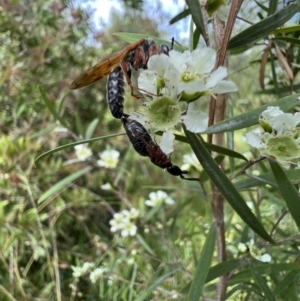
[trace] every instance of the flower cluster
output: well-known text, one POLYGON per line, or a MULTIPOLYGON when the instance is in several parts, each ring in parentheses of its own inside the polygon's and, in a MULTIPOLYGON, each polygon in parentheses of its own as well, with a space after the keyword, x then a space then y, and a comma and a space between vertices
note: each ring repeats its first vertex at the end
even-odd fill
POLYGON ((174 50, 170 51, 169 56, 163 54, 151 56, 148 62, 148 69, 140 72, 138 79, 138 86, 148 101, 144 104, 146 109, 144 113, 133 113, 130 118, 135 119, 144 124, 149 123, 153 128, 160 129, 168 129, 175 126, 179 122, 184 123, 188 130, 198 133, 204 131, 207 127, 207 115, 197 109, 197 103, 201 102, 201 96, 237 91, 236 85, 232 82, 224 80, 227 76, 227 68, 221 67, 213 71, 216 61, 216 52, 212 48, 206 47, 192 52, 186 51, 181 53, 174 50))
POLYGON ((91 272, 89 277, 92 283, 95 283, 102 278, 103 274, 107 272, 107 268, 100 266, 101 267, 97 268, 91 272))
POLYGON ((139 215, 139 211, 132 207, 130 211, 126 210, 122 210, 121 212, 117 213, 114 214, 113 218, 109 223, 111 226, 110 230, 113 232, 121 231, 121 236, 124 237, 131 236, 135 236, 137 231, 137 229, 136 225, 132 223, 132 220, 136 219, 139 215))
POLYGON ((258 149, 262 155, 274 158, 280 162, 285 168, 289 168, 291 164, 292 164, 300 168, 300 127, 296 126, 300 123, 300 113, 290 114, 292 113, 285 113, 277 107, 270 106, 261 115, 259 121, 261 128, 248 133, 245 135, 246 141, 249 145, 258 149))
POLYGON ((108 271, 106 267, 101 266, 95 269, 93 269, 95 265, 94 263, 89 262, 85 262, 82 267, 78 266, 71 266, 73 272, 72 274, 74 278, 79 278, 88 274, 89 274, 89 277, 92 283, 96 283, 98 280, 102 278, 103 274, 107 272, 108 271))
POLYGON ((270 262, 271 260, 271 256, 268 254, 262 254, 260 249, 257 248, 254 244, 254 240, 252 239, 251 238, 250 242, 244 243, 239 243, 238 248, 241 253, 244 253, 249 252, 249 253, 251 256, 253 258, 260 261, 265 262, 270 262))
POLYGON ((145 204, 150 207, 155 207, 163 204, 164 203, 168 205, 172 205, 176 202, 165 192, 160 190, 156 192, 151 192, 149 195, 149 199, 145 201, 145 204))
POLYGON ((72 275, 73 275, 74 278, 78 278, 86 274, 91 271, 91 270, 94 266, 94 263, 89 262, 85 262, 82 267, 72 266, 71 267, 73 271, 72 275))

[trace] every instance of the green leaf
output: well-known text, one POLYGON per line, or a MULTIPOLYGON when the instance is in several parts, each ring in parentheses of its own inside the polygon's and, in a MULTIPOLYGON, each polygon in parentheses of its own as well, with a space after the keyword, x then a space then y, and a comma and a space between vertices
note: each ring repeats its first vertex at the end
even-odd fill
POLYGON ((286 33, 291 33, 300 31, 300 25, 291 25, 293 26, 289 26, 276 29, 273 33, 275 34, 286 33))
POLYGON ((181 12, 170 20, 169 24, 171 25, 185 18, 190 15, 190 11, 189 9, 185 9, 185 10, 181 12))
POLYGON ((276 301, 275 296, 274 296, 269 288, 263 279, 260 274, 255 268, 255 266, 250 265, 250 268, 254 277, 254 278, 264 294, 264 296, 268 299, 266 300, 272 301, 276 301))
POLYGON ((145 292, 141 293, 136 299, 135 297, 135 301, 142 301, 146 299, 149 300, 149 297, 150 293, 164 281, 168 278, 174 274, 174 271, 167 273, 160 277, 152 284, 147 288, 145 292))
POLYGON ((46 95, 45 91, 44 90, 41 86, 38 86, 39 91, 42 97, 42 98, 49 110, 52 114, 56 120, 58 120, 61 124, 67 128, 68 128, 68 126, 64 119, 62 118, 56 110, 53 105, 50 101, 46 95))
POLYGON ((64 149, 65 149, 76 146, 77 145, 88 143, 104 139, 114 137, 126 134, 123 132, 124 133, 113 134, 90 139, 79 141, 63 145, 51 150, 44 153, 39 156, 35 159, 35 164, 42 159, 47 156, 51 154, 53 154, 64 149))
POLYGON ((300 9, 300 5, 299 1, 295 2, 290 2, 285 8, 278 12, 251 26, 234 37, 230 40, 228 45, 228 49, 231 49, 247 45, 248 47, 252 46, 255 41, 259 39, 263 38, 271 33, 276 29, 292 18, 300 9))
POLYGON ((259 115, 264 111, 270 106, 278 106, 281 110, 285 112, 300 104, 298 98, 300 94, 296 94, 294 95, 288 96, 262 106, 246 113, 241 114, 232 118, 227 119, 208 128, 204 133, 207 134, 212 134, 224 132, 232 131, 252 126, 259 123, 259 115))
POLYGON ((278 6, 278 0, 270 0, 269 5, 268 14, 269 16, 273 15, 276 11, 278 6))
POLYGON ((298 192, 295 187, 289 180, 283 169, 280 164, 276 161, 270 158, 269 157, 269 162, 275 178, 280 191, 283 198, 288 207, 289 211, 297 225, 300 230, 300 209, 299 211, 300 203, 300 198, 298 194, 298 192))
POLYGON ((279 40, 284 41, 293 45, 300 45, 300 40, 297 38, 289 37, 285 37, 277 36, 272 39, 273 40, 279 40))
POLYGON ((202 14, 200 4, 198 0, 186 0, 186 2, 190 10, 192 17, 193 20, 197 28, 202 35, 205 41, 207 40, 207 32, 206 34, 204 23, 202 14))
MULTIPOLYGON (((247 175, 250 179, 237 182, 234 184, 237 189, 242 189, 249 188, 266 184, 278 189, 278 186, 274 176, 272 172, 268 172, 257 176, 255 176, 248 174, 247 175)), ((299 169, 296 169, 292 170, 286 170, 285 173, 290 181, 292 181, 296 183, 298 183, 300 178, 300 171, 299 169)))
POLYGON ((265 6, 258 1, 255 0, 255 2, 260 8, 266 12, 268 12, 268 7, 265 6))
POLYGON ((39 131, 29 137, 32 139, 34 139, 42 137, 50 133, 56 128, 57 128, 57 124, 52 124, 48 126, 49 127, 44 128, 40 131, 39 131))
MULTIPOLYGON (((280 272, 285 271, 296 270, 300 270, 300 263, 293 262, 295 263, 281 263, 277 264, 263 263, 256 264, 255 268, 257 272, 261 274, 262 275, 269 275, 274 273, 274 274, 278 275, 280 272)), ((252 280, 253 278, 252 272, 250 268, 247 268, 242 271, 235 274, 232 277, 229 281, 229 285, 234 285, 252 280)))
MULTIPOLYGON (((156 44, 161 45, 166 45, 170 47, 171 45, 171 41, 168 41, 151 36, 145 36, 145 34, 141 34, 129 33, 121 32, 123 33, 114 33, 112 34, 118 37, 122 40, 129 43, 133 43, 140 39, 150 38, 150 39, 154 40, 156 44)), ((174 45, 173 49, 182 52, 186 50, 186 48, 182 46, 177 43, 174 43, 174 45)))
POLYGON ((235 211, 248 226, 256 233, 261 237, 269 242, 273 242, 272 239, 247 205, 232 183, 218 166, 205 147, 202 140, 199 139, 195 134, 190 132, 183 126, 186 135, 194 152, 203 168, 207 173, 211 180, 228 202, 235 211))
POLYGON ((274 296, 275 295, 278 295, 284 291, 291 283, 297 279, 298 279, 300 272, 300 270, 295 270, 297 271, 292 271, 288 274, 287 274, 285 278, 283 279, 278 283, 273 291, 274 296))
POLYGON ((247 175, 250 179, 245 180, 234 183, 235 188, 239 190, 246 189, 253 187, 255 187, 265 185, 269 185, 277 189, 278 187, 273 176, 269 172, 268 176, 267 174, 260 176, 247 175), (272 179, 273 179, 273 181, 269 180, 272 179))
POLYGON ((206 279, 206 283, 207 283, 228 273, 231 272, 239 267, 242 263, 243 262, 239 259, 232 259, 234 260, 230 260, 223 262, 222 262, 210 268, 206 279))
POLYGON ((198 301, 200 298, 204 284, 208 274, 210 267, 214 251, 214 247, 216 238, 216 229, 215 224, 212 224, 209 232, 206 239, 205 243, 201 252, 201 255, 197 264, 197 267, 195 275, 191 285, 187 301, 198 301))
MULTIPOLYGON (((241 154, 237 152, 230 149, 219 146, 205 142, 204 143, 205 147, 209 150, 214 152, 228 156, 234 158, 240 159, 245 161, 248 162, 248 159, 241 154)), ((180 141, 185 143, 189 143, 186 137, 184 136, 175 134, 175 140, 180 141)), ((156 134, 162 135, 164 133, 162 132, 157 132, 156 134)))
POLYGON ((201 34, 197 28, 194 30, 193 37, 193 48, 192 50, 196 49, 199 42, 200 36, 201 34))
POLYGON ((156 256, 155 252, 152 249, 143 238, 140 234, 137 234, 136 236, 138 240, 146 251, 153 256, 156 256))
POLYGON ((37 202, 39 204, 41 203, 54 194, 58 193, 61 190, 66 188, 66 186, 83 175, 84 174, 88 172, 93 168, 91 167, 87 167, 74 173, 66 177, 54 185, 44 193, 41 195, 37 202))
POLYGON ((90 139, 92 136, 99 122, 99 119, 97 118, 93 120, 89 125, 86 131, 85 138, 86 139, 90 139))

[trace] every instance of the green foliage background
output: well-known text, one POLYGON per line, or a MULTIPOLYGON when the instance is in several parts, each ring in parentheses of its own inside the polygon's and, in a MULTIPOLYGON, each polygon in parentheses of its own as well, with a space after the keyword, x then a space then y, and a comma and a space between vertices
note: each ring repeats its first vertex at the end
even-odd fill
MULTIPOLYGON (((217 278, 229 272, 227 300, 299 300, 299 235, 298 212, 291 216, 288 212, 291 206, 279 183, 281 182, 298 191, 299 174, 296 170, 286 173, 264 161, 253 166, 247 177, 243 175, 232 181, 262 225, 266 235, 259 228, 255 234, 249 220, 243 218, 233 199, 225 208, 226 262, 218 263, 214 251, 215 232, 210 208, 211 186, 209 180, 210 170, 200 171, 201 183, 183 181, 168 174, 136 154, 124 134, 91 142, 93 157, 88 161, 72 163, 76 156, 73 147, 48 155, 35 164, 35 158, 54 148, 85 139, 123 133, 119 120, 113 119, 107 109, 105 79, 83 90, 68 92, 69 85, 79 74, 104 57, 127 45, 111 34, 115 32, 132 32, 169 39, 159 28, 160 23, 172 18, 160 11, 155 17, 144 13, 141 1, 125 2, 125 16, 113 15, 112 22, 105 32, 92 32, 89 11, 77 9, 71 1, 0 1, 0 129, 0 300, 199 300, 199 294, 215 300, 217 278), (109 223, 114 212, 134 207, 140 210, 137 236, 125 238, 111 234, 109 223), (252 238, 272 256, 272 263, 262 263, 238 253, 237 246, 239 242, 247 242, 252 238), (81 267, 85 262, 94 263, 94 268, 103 266, 108 270, 98 282, 91 283, 88 272, 80 278, 73 277, 71 266, 81 267), (164 190, 176 201, 176 206, 163 206, 149 210, 144 203, 151 191, 164 190), (118 168, 112 170, 97 167, 98 153, 111 147, 121 152, 118 168), (101 43, 101 48, 88 44, 92 33, 94 40, 101 43), (101 184, 110 183, 114 189, 109 191, 101 189, 101 184), (269 233, 277 245, 267 243, 269 233), (270 175, 271 167, 277 171, 270 175)), ((279 62, 272 51, 264 67, 261 60, 265 47, 262 39, 251 44, 253 48, 246 52, 244 44, 231 49, 229 77, 239 85, 239 93, 230 96, 227 117, 237 116, 296 92, 299 85, 298 75, 300 60, 298 44, 300 29, 286 34, 278 33, 278 44, 285 56, 295 63, 291 68, 294 76, 293 86, 284 72, 278 73, 279 62), (263 69, 269 78, 268 87, 259 87, 259 77, 263 69), (292 38, 296 40, 283 40, 282 36, 292 38)), ((241 15, 255 24, 285 7, 284 1, 255 1, 256 5, 247 3, 242 8, 241 15)), ((224 171, 228 177, 240 171, 246 163, 233 155, 219 151, 226 156, 224 171)), ((243 153, 251 151, 246 144, 241 142, 242 131, 228 133, 228 148, 243 153)), ((171 161, 180 166, 183 154, 193 152, 189 144, 177 142, 171 161)), ((126 100, 126 112, 139 107, 138 100, 126 100)), ((238 19, 234 30, 239 33, 247 26, 238 19)), ((193 150, 205 155, 196 140, 193 150)), ((297 193, 291 205, 297 209, 299 198, 297 193)), ((219 155, 214 159, 219 164, 225 156, 219 155)), ((199 170, 191 169, 190 174, 198 176, 199 170)), ((295 15, 291 21, 298 24, 300 19, 295 15)), ((221 182, 220 192, 227 182, 221 182)), ((193 1, 187 1, 190 8, 193 1)), ((125 98, 130 99, 128 91, 125 98)))

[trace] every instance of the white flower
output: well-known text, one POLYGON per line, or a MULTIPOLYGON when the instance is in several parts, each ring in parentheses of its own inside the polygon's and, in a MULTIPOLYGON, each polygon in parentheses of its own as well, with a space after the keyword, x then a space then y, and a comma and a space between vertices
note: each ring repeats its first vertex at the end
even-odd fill
POLYGON ((139 215, 139 211, 137 209, 133 208, 131 208, 127 215, 130 220, 132 219, 136 219, 139 215))
POLYGON ((131 219, 136 219, 139 215, 139 211, 132 207, 130 211, 126 210, 123 210, 119 213, 115 213, 112 220, 108 221, 111 226, 110 231, 111 229, 111 232, 121 231, 121 236, 125 237, 126 236, 130 235, 132 236, 136 235, 137 229, 136 225, 132 223, 131 219))
POLYGON ((88 146, 88 144, 81 144, 79 145, 74 146, 76 155, 77 157, 80 161, 84 161, 93 154, 92 153, 91 149, 88 146))
POLYGON ((89 277, 92 283, 96 283, 97 281, 97 280, 101 279, 103 275, 107 270, 107 269, 103 267, 98 267, 100 268, 97 268, 93 271, 91 272, 89 277))
POLYGON ((194 110, 195 103, 193 102, 188 105, 187 113, 181 117, 181 120, 185 125, 188 130, 195 133, 200 133, 206 130, 207 129, 208 121, 208 115, 205 113, 201 111, 194 110))
POLYGON ((198 170, 201 170, 201 166, 195 154, 193 153, 189 154, 185 154, 183 157, 183 165, 181 167, 182 170, 189 170, 189 169, 194 167, 195 168, 198 170))
POLYGON ((73 271, 72 275, 73 275, 74 278, 78 278, 84 275, 90 270, 94 267, 94 263, 86 262, 85 262, 82 267, 78 267, 72 266, 71 267, 73 271))
POLYGON ((163 191, 160 190, 156 192, 151 192, 149 195, 149 200, 146 200, 145 203, 148 206, 153 207, 158 206, 164 203, 168 205, 171 205, 175 203, 175 202, 172 198, 168 196, 168 194, 163 191))
POLYGON ((87 272, 92 268, 93 268, 95 264, 90 262, 85 262, 82 267, 82 270, 85 274, 87 272))
POLYGON ((137 231, 137 227, 133 223, 128 220, 122 225, 121 236, 125 237, 130 235, 131 236, 135 236, 137 231))
POLYGON ((112 190, 112 187, 110 183, 106 183, 100 186, 102 190, 112 190))
POLYGON ((249 145, 258 149, 263 156, 268 156, 274 158, 280 162, 285 168, 289 168, 291 164, 293 164, 298 167, 300 162, 300 127, 296 127, 300 122, 300 113, 291 114, 289 113, 285 113, 278 108, 280 107, 268 107, 260 116, 259 120, 261 128, 248 133, 245 135, 246 141, 249 145))
POLYGON ((146 95, 157 96, 161 94, 170 96, 172 99, 176 99, 178 93, 177 89, 179 81, 179 74, 175 68, 174 68, 169 56, 162 54, 160 55, 155 55, 151 56, 148 62, 147 66, 147 70, 142 71, 139 76, 138 81, 138 86, 142 91, 146 91, 146 95))
POLYGON ((79 267, 71 266, 71 267, 73 271, 72 275, 73 275, 74 278, 78 278, 81 277, 82 273, 81 272, 81 267, 79 267))
POLYGON ((110 232, 115 232, 122 229, 123 226, 128 220, 127 216, 124 216, 123 213, 115 213, 113 217, 114 218, 110 220, 109 223, 111 226, 110 230, 112 231, 110 232))
POLYGON ((162 151, 167 155, 168 155, 173 152, 174 148, 173 147, 173 143, 175 139, 175 135, 170 132, 164 132, 163 134, 160 142, 159 145, 162 151))
POLYGON ((113 278, 111 277, 109 277, 108 281, 107 279, 107 284, 108 286, 112 286, 113 284, 113 278))
POLYGON ((135 258, 133 257, 129 257, 127 260, 127 264, 129 265, 133 265, 135 262, 135 258))
POLYGON ((181 53, 174 50, 169 52, 170 60, 180 74, 180 81, 178 90, 178 94, 184 92, 189 95, 197 94, 204 95, 216 93, 225 93, 237 91, 237 87, 233 82, 224 80, 227 76, 227 68, 221 66, 216 70, 213 71, 216 61, 216 52, 213 48, 206 47, 194 50, 193 52, 186 51, 181 53))
POLYGON ((246 253, 244 252, 248 251, 252 258, 264 262, 270 262, 271 260, 271 256, 268 254, 262 254, 260 249, 257 248, 254 244, 254 240, 252 239, 251 238, 250 242, 245 243, 239 243, 238 248, 241 253, 246 253))
POLYGON ((117 151, 112 149, 110 150, 106 150, 100 153, 99 154, 100 160, 96 161, 99 166, 113 169, 114 168, 117 166, 120 153, 117 151))

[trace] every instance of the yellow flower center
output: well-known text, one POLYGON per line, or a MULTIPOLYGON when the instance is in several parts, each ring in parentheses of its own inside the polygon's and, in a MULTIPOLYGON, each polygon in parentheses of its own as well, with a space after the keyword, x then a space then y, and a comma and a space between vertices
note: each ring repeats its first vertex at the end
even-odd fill
POLYGON ((189 82, 195 80, 196 78, 195 74, 194 74, 191 72, 187 70, 188 71, 184 71, 181 75, 181 81, 185 82, 189 82))

